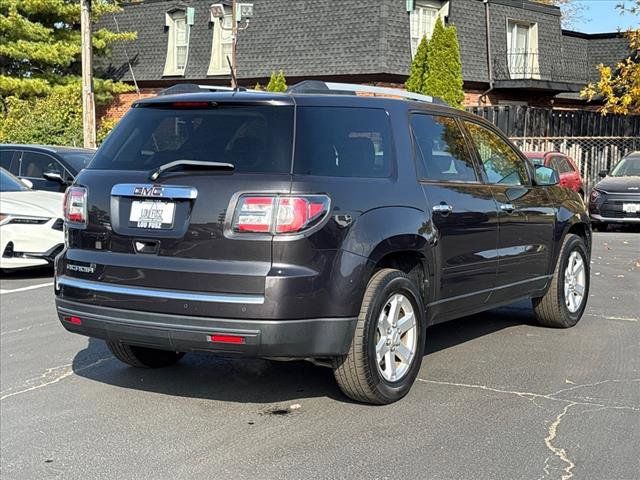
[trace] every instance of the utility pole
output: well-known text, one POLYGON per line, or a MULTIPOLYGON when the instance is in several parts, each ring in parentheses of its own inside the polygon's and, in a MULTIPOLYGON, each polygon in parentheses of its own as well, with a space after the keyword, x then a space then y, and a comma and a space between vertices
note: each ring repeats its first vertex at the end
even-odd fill
POLYGON ((82 54, 82 94, 83 116, 83 135, 85 148, 96 148, 96 129, 95 108, 93 82, 92 41, 91 10, 91 0, 80 0, 81 4, 81 32, 82 54))
POLYGON ((235 89, 238 87, 237 82, 237 43, 238 33, 237 10, 238 6, 236 0, 232 0, 232 47, 231 70, 232 68, 231 77, 231 87, 235 89))

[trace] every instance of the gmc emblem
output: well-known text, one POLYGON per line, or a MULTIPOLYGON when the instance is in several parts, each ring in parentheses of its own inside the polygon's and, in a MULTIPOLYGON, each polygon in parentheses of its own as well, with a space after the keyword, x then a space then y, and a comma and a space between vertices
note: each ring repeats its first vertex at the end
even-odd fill
POLYGON ((138 186, 134 188, 134 196, 151 197, 163 197, 163 187, 159 186, 138 186))

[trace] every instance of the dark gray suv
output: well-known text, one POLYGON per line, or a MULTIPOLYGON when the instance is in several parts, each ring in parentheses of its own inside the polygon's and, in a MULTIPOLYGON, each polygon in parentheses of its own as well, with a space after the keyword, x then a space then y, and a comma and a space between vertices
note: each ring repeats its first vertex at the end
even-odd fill
POLYGON ((56 261, 56 311, 68 331, 105 339, 116 358, 136 367, 159 367, 173 364, 187 352, 203 351, 236 356, 307 359, 333 368, 342 391, 355 400, 379 404, 390 403, 406 395, 420 370, 429 325, 524 299, 532 299, 536 316, 547 327, 570 327, 580 320, 588 297, 591 227, 580 195, 557 186, 557 173, 546 167, 535 167, 495 128, 477 117, 418 97, 400 99, 355 95, 356 86, 327 85, 324 89, 300 87, 287 94, 248 93, 193 93, 142 100, 126 115, 65 195, 66 248, 56 261))

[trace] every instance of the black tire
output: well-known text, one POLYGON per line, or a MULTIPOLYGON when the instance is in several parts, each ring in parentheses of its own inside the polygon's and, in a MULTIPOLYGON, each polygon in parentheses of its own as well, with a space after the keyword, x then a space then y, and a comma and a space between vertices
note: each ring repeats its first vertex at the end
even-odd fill
POLYGON ((107 345, 112 354, 119 360, 131 366, 141 368, 159 368, 173 365, 179 361, 184 355, 184 353, 130 345, 112 341, 107 341, 107 345))
POLYGON ((352 399, 360 402, 381 405, 395 402, 407 394, 419 372, 424 352, 426 325, 424 305, 419 290, 412 279, 401 271, 392 269, 384 269, 375 273, 369 281, 363 300, 353 339, 348 354, 333 358, 333 369, 336 380, 343 393, 352 399), (397 293, 401 293, 411 302, 416 320, 417 342, 414 356, 405 375, 397 381, 391 382, 383 378, 377 367, 375 345, 378 317, 390 298, 397 293))
POLYGON ((533 299, 533 305, 537 320, 541 325, 556 328, 569 328, 575 325, 583 315, 588 300, 590 281, 590 261, 584 241, 580 236, 573 234, 568 234, 564 240, 549 289, 543 297, 533 299), (575 250, 581 255, 585 270, 585 289, 581 304, 577 312, 571 312, 566 304, 564 289, 565 273, 570 256, 575 250))

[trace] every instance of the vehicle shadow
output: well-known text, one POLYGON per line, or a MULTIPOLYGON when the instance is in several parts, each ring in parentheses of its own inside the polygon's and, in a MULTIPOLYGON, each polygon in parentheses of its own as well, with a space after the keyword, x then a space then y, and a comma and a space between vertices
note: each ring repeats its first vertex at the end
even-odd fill
MULTIPOLYGON (((343 402, 351 402, 338 389, 330 369, 316 366, 304 361, 280 362, 266 360, 220 357, 208 354, 188 354, 176 366, 155 370, 130 367, 113 358, 103 341, 91 338, 85 349, 77 353, 73 362, 73 370, 79 376, 98 382, 123 388, 140 390, 174 396, 242 403, 279 404, 306 398, 326 397, 343 402), (109 359, 98 363, 96 359, 109 359)), ((532 314, 528 303, 459 319, 429 328, 426 355, 514 326, 533 323, 532 314)))

